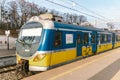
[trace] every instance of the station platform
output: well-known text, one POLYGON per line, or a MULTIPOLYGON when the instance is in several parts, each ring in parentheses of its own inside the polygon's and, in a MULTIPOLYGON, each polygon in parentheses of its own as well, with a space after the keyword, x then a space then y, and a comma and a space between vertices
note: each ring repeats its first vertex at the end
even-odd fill
POLYGON ((55 68, 52 69, 44 72, 39 73, 23 79, 24 80, 120 80, 120 48, 116 48, 116 49, 111 50, 103 53, 82 59, 68 64, 55 68))

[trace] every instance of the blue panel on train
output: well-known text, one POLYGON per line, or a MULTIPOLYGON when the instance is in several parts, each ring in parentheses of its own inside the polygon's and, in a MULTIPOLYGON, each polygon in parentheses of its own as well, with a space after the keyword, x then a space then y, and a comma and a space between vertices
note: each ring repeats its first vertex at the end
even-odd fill
POLYGON ((40 47, 37 49, 43 51, 47 51, 51 50, 52 41, 51 43, 52 40, 53 42, 53 33, 52 35, 53 31, 54 30, 44 29, 42 33, 43 33, 41 37, 40 47))
POLYGON ((91 39, 92 51, 94 54, 97 50, 97 32, 93 32, 92 34, 91 32, 91 39))

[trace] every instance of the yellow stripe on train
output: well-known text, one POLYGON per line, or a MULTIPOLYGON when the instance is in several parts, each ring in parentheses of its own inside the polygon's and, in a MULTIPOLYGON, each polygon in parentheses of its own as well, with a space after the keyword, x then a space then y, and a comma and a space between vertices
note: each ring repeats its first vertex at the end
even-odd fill
POLYGON ((32 66, 45 66, 43 67, 48 66, 52 66, 63 62, 71 60, 76 58, 76 49, 71 49, 73 50, 67 50, 59 51, 51 53, 46 53, 45 57, 42 59, 38 61, 34 61, 34 58, 29 60, 29 65, 32 66))
POLYGON ((82 52, 83 52, 81 56, 77 57, 77 52, 76 48, 66 50, 58 51, 50 53, 46 53, 46 54, 44 58, 38 61, 34 61, 34 58, 29 60, 29 65, 32 66, 41 66, 45 67, 48 66, 52 66, 65 62, 79 58, 83 56, 84 56, 84 57, 88 55, 92 55, 92 47, 86 47, 88 48, 82 47, 82 52))
MULTIPOLYGON (((85 57, 89 55, 90 55, 94 54, 92 52, 92 47, 91 46, 85 47, 86 46, 82 47, 82 55, 78 57, 77 56, 77 52, 76 48, 68 49, 59 51, 55 51, 50 53, 40 54, 38 54, 34 57, 29 60, 29 65, 32 66, 45 67, 52 66, 65 62, 76 59, 81 57, 85 57)), ((106 51, 107 50, 112 49, 112 44, 101 44, 103 45, 99 45, 98 48, 97 53, 100 52, 106 51)), ((18 55, 16 56, 19 58, 18 61, 20 59, 18 55)))
POLYGON ((97 46, 97 53, 101 52, 112 49, 112 43, 108 44, 102 44, 97 46))
POLYGON ((114 48, 116 48, 120 46, 120 42, 116 42, 114 46, 114 48))

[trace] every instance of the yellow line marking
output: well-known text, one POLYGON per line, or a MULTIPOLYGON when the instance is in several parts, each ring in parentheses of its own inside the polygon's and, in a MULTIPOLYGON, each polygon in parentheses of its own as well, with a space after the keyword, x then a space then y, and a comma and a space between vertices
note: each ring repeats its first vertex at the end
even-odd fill
POLYGON ((95 62, 104 58, 105 57, 115 54, 116 53, 110 53, 112 54, 108 54, 101 56, 101 57, 96 59, 92 61, 82 65, 72 69, 63 73, 53 77, 47 80, 54 80, 69 73, 79 69, 84 67, 95 62))
POLYGON ((116 74, 111 80, 120 80, 120 69, 116 74))

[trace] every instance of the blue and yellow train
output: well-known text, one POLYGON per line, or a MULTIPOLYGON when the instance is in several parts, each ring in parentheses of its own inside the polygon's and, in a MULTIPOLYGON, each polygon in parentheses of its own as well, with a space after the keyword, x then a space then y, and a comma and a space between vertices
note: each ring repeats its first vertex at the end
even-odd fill
POLYGON ((49 69, 50 68, 63 63, 80 58, 85 57, 109 50, 120 46, 120 34, 115 32, 112 32, 95 28, 85 27, 69 24, 62 23, 54 21, 46 20, 41 20, 40 18, 36 17, 35 17, 29 21, 25 24, 23 25, 20 31, 18 39, 16 43, 16 48, 17 64, 20 65, 22 64, 23 69, 27 69, 30 71, 44 71, 49 69))

